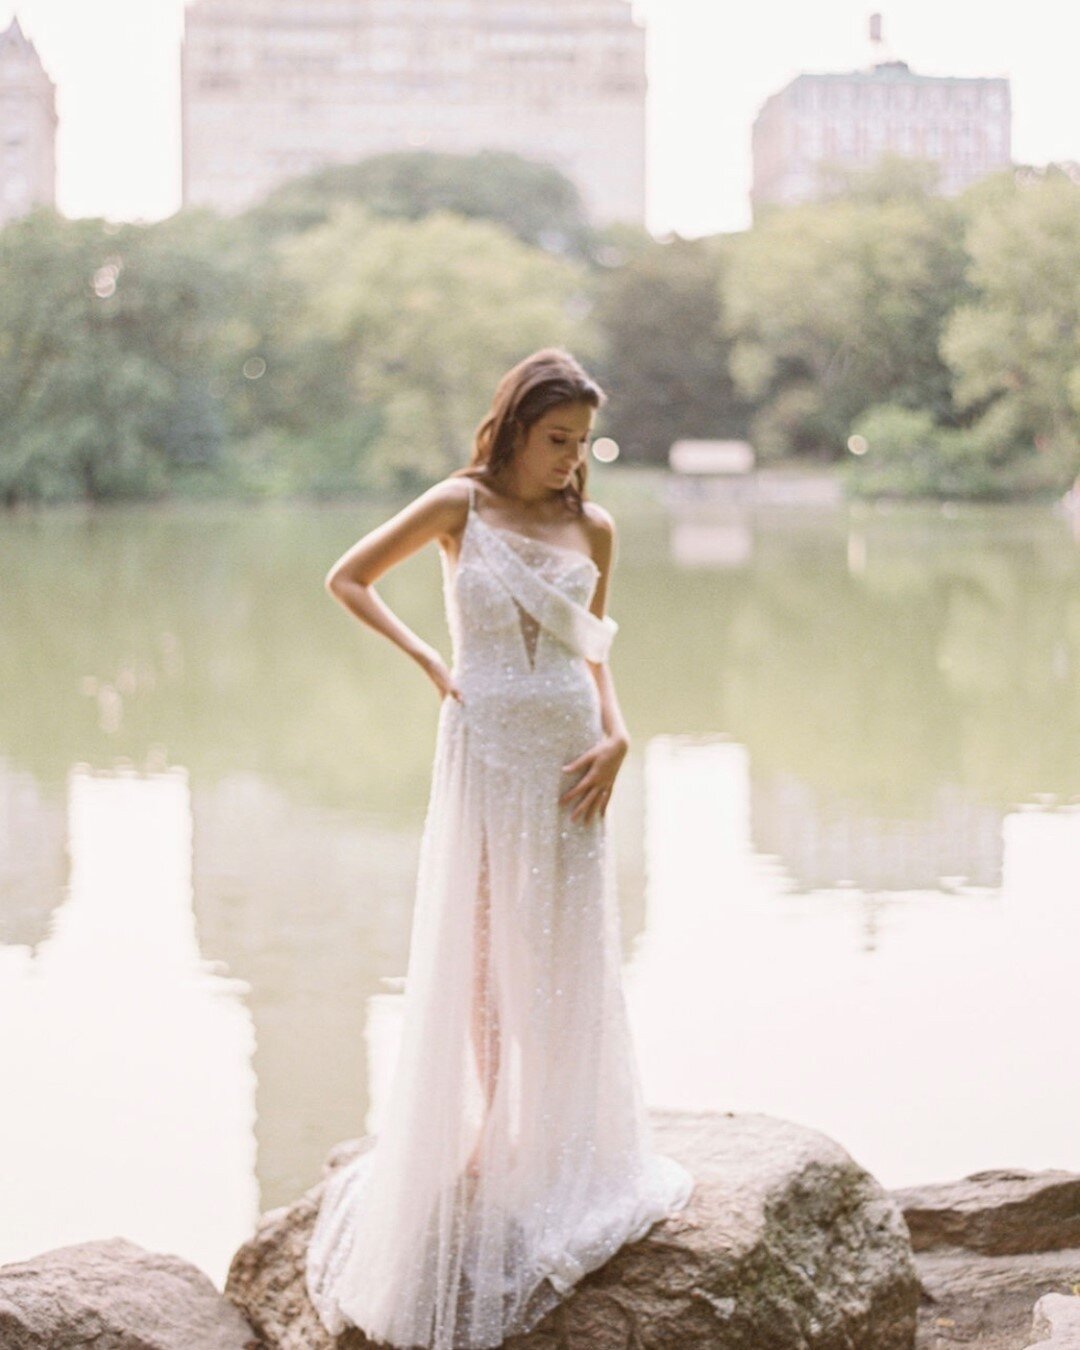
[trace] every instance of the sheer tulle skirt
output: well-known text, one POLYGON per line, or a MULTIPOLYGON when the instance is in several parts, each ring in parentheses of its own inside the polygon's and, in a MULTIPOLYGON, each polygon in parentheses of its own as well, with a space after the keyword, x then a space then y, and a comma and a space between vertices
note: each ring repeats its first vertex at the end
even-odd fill
POLYGON ((484 737, 499 712, 464 680, 465 706, 447 696, 440 709, 432 785, 420 854, 398 1063, 375 1144, 328 1176, 307 1260, 308 1291, 325 1326, 335 1334, 351 1323, 375 1340, 436 1350, 480 1350, 533 1327, 588 1272, 687 1202, 694 1182, 680 1163, 655 1154, 639 1082, 622 988, 614 866, 605 820, 571 822, 558 797, 574 779, 560 770, 601 734, 595 683, 581 662, 585 682, 545 691, 552 711, 534 745, 527 738, 484 737))

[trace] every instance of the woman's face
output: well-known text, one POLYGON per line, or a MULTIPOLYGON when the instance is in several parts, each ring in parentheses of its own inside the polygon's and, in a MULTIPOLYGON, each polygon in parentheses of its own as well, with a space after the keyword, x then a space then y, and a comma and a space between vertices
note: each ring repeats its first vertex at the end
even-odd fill
POLYGON ((515 458, 520 470, 528 479, 556 490, 564 488, 587 454, 596 410, 589 403, 575 402, 556 406, 545 413, 529 429, 523 443, 519 440, 515 458))

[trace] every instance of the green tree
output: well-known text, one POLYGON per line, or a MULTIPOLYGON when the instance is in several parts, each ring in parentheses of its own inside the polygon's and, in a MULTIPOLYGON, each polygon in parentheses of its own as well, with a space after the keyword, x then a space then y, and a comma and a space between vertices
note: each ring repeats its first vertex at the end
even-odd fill
POLYGON ((884 151, 874 162, 864 165, 853 165, 826 159, 817 166, 819 185, 817 200, 842 199, 880 205, 901 200, 923 203, 939 190, 942 166, 937 161, 884 151))
POLYGON ((357 406, 378 411, 378 425, 371 447, 370 481, 384 488, 409 488, 466 463, 473 433, 505 368, 544 344, 567 346, 588 362, 599 344, 591 318, 591 279, 585 268, 526 246, 499 225, 438 211, 417 222, 381 219, 356 204, 336 207, 326 223, 281 244, 285 280, 304 296, 304 310, 296 319, 294 342, 329 342, 348 355, 349 393, 357 406))
POLYGON ((488 150, 468 155, 419 150, 381 153, 356 162, 328 166, 282 184, 246 214, 248 227, 266 236, 300 233, 326 222, 336 205, 353 203, 365 206, 373 216, 417 220, 437 211, 452 212, 469 219, 498 221, 522 242, 547 251, 580 258, 590 258, 603 241, 589 223, 577 186, 554 166, 508 152, 488 150))
POLYGON ((1053 488, 1063 488, 1080 470, 1080 184, 1053 165, 1045 172, 997 176, 961 200, 967 215, 965 244, 970 260, 967 277, 974 294, 951 314, 942 336, 941 350, 954 376, 954 398, 958 409, 974 422, 988 458, 1010 474, 1053 488))
POLYGON ((98 219, 67 221, 51 210, 38 210, 0 231, 0 491, 8 505, 23 500, 95 500, 160 495, 192 467, 213 468, 221 454, 226 422, 211 380, 225 363, 238 362, 246 337, 239 300, 245 288, 231 265, 222 227, 212 219, 175 219, 160 226, 114 225, 98 219))
POLYGON ((734 343, 732 369, 739 392, 756 405, 751 438, 763 458, 808 453, 833 458, 841 455, 853 420, 864 410, 881 401, 930 410, 937 419, 951 417, 951 374, 938 352, 939 335, 952 308, 965 294, 963 246, 954 204, 919 193, 906 177, 891 194, 878 185, 863 198, 846 198, 769 211, 755 228, 731 239, 731 265, 725 272, 724 293, 734 343))
POLYGON ((853 434, 866 442, 866 449, 845 466, 845 486, 851 495, 871 497, 883 496, 1000 499, 1022 488, 1021 484, 1000 470, 975 429, 938 425, 929 411, 884 404, 872 407, 854 422, 853 434))
POLYGON ((666 243, 655 242, 606 275, 601 283, 597 314, 606 338, 602 377, 612 397, 610 429, 628 462, 666 463, 671 443, 679 437, 741 437, 747 433, 749 406, 737 395, 729 368, 731 341, 723 326, 723 276, 727 258, 718 240, 688 240, 677 237, 666 243))

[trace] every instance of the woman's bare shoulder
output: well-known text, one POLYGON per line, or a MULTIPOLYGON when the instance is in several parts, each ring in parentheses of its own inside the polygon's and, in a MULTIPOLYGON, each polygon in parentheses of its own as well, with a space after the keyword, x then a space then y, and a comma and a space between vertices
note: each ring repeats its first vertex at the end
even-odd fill
POLYGON ((446 543, 457 539, 463 531, 469 509, 470 477, 465 475, 451 475, 433 484, 422 494, 438 527, 440 540, 446 543))
POLYGON ((420 497, 437 512, 445 523, 452 527, 456 523, 460 524, 468 505, 469 495, 469 487, 468 478, 463 475, 450 475, 429 486, 420 497))
POLYGON ((615 521, 610 511, 598 502, 591 499, 585 499, 582 504, 585 516, 592 527, 604 530, 610 534, 615 533, 615 521))
POLYGON ((616 536, 616 527, 613 515, 603 506, 594 500, 586 500, 582 502, 583 510, 583 519, 593 555, 601 560, 610 555, 616 536))

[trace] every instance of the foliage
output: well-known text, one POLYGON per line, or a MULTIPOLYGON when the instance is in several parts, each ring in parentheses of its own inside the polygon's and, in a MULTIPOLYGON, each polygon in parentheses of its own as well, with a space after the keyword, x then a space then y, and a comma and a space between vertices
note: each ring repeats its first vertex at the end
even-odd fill
POLYGON ((735 390, 729 366, 731 340, 724 331, 722 298, 725 258, 715 242, 675 239, 646 247, 601 281, 597 313, 608 339, 600 373, 611 398, 607 432, 619 442, 625 461, 665 464, 672 441, 680 437, 741 437, 746 434, 749 408, 735 390))
POLYGON ((749 438, 759 458, 841 459, 851 492, 982 497, 1059 492, 1080 474, 1080 181, 1064 168, 1021 168, 986 178, 951 200, 935 194, 933 165, 891 157, 858 174, 824 165, 821 201, 761 211, 752 230, 705 239, 655 238, 636 225, 590 226, 575 188, 556 170, 509 155, 451 156, 424 152, 382 156, 309 174, 236 219, 196 208, 149 226, 67 219, 44 208, 0 228, 0 504, 177 496, 334 496, 414 489, 462 464, 499 375, 531 350, 550 343, 574 350, 612 395, 597 429, 618 439, 625 463, 664 465, 672 441, 683 436, 749 438), (845 449, 853 432, 867 437, 870 452, 855 460, 845 449))
POLYGON ((549 252, 582 258, 590 256, 599 245, 575 184, 554 166, 504 151, 486 150, 472 155, 418 150, 376 154, 354 163, 327 166, 281 185, 247 213, 247 226, 266 237, 295 234, 325 223, 337 206, 350 203, 365 206, 373 216, 417 221, 437 211, 451 212, 467 219, 499 222, 524 243, 549 252))
POLYGON ((912 409, 893 404, 880 404, 867 411, 853 426, 853 434, 868 442, 864 453, 844 467, 847 490, 855 496, 930 496, 993 497, 999 495, 994 474, 969 430, 938 426, 928 409, 912 409))
POLYGON ((844 466, 845 485, 852 496, 930 497, 993 500, 1030 495, 1050 495, 1059 492, 1064 481, 1061 459, 1049 450, 1041 454, 1019 455, 1011 452, 1009 439, 1000 437, 996 427, 982 423, 966 428, 938 425, 928 411, 885 404, 870 409, 853 425, 853 434, 867 441, 866 451, 844 466))
POLYGON ((567 346, 589 362, 598 342, 587 316, 592 304, 587 276, 578 266, 527 247, 494 222, 467 221, 447 212, 437 212, 419 221, 380 220, 359 206, 337 206, 326 223, 280 246, 285 277, 306 297, 293 336, 295 343, 325 342, 348 356, 350 388, 358 405, 379 409, 379 425, 371 447, 371 483, 393 490, 442 475, 467 462, 474 430, 503 371, 533 349, 550 344, 567 346))
POLYGON ((222 450, 225 424, 208 382, 212 372, 238 358, 247 336, 239 300, 242 290, 224 234, 213 220, 170 222, 151 230, 93 219, 70 222, 43 208, 0 231, 0 494, 8 504, 24 498, 48 501, 154 496, 164 492, 174 471, 215 464, 222 450))
POLYGON ((939 421, 924 410, 879 405, 851 429, 870 443, 864 459, 848 466, 846 479, 853 494, 990 498, 1059 494, 1080 474, 1080 185, 1068 174, 1052 169, 1045 173, 998 174, 972 187, 958 202, 964 233, 968 297, 948 314, 938 344, 949 371, 954 415, 939 421))
POLYGON ((871 164, 851 165, 825 160, 818 167, 819 190, 816 194, 818 200, 825 201, 844 199, 881 205, 902 200, 922 204, 938 191, 941 177, 940 164, 936 161, 885 151, 871 164))
MULTIPOLYGON (((473 431, 503 370, 536 346, 568 345, 587 361, 597 354, 590 275, 581 265, 523 244, 500 224, 438 212, 418 221, 385 219, 353 204, 338 203, 321 226, 267 243, 240 224, 197 209, 149 226, 66 220, 53 212, 34 213, 0 232, 0 495, 6 503, 212 495, 317 497, 418 483, 466 461, 473 431)), ((637 241, 630 235, 607 246, 630 248, 637 241)))
POLYGON ((920 193, 905 176, 890 196, 880 181, 863 195, 769 211, 754 229, 733 238, 725 294, 733 343, 731 367, 739 392, 756 406, 751 437, 760 456, 767 459, 800 453, 839 458, 854 418, 878 402, 928 409, 936 418, 950 415, 950 373, 938 351, 938 338, 951 310, 965 295, 963 248, 953 203, 920 193))
POLYGON ((954 398, 958 408, 973 417, 983 441, 1019 472, 1042 476, 1061 489, 1080 471, 1080 186, 1061 171, 1042 176, 1019 175, 990 183, 971 200, 965 241, 973 297, 952 312, 942 337, 942 352, 953 373, 954 398), (1043 460, 1043 464, 1019 465, 1022 459, 1043 460))

